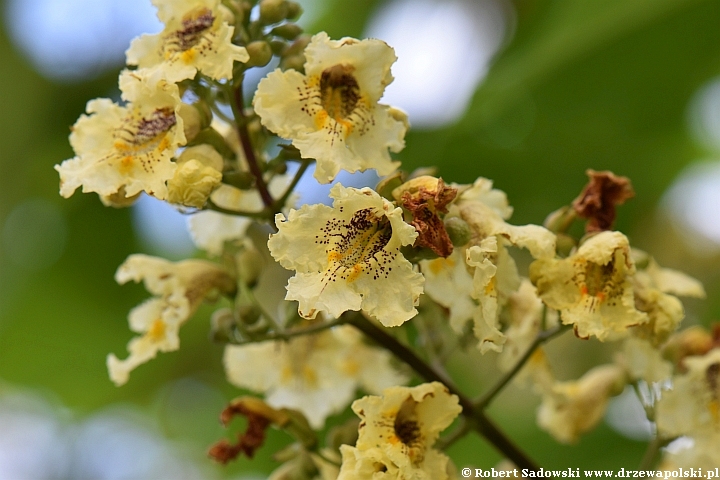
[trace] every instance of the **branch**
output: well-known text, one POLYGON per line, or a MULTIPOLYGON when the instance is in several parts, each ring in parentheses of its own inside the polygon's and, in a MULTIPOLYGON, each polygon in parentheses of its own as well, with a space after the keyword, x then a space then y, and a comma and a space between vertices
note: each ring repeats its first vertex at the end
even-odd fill
POLYGON ((317 333, 349 322, 348 318, 341 317, 330 322, 319 322, 308 327, 292 329, 278 332, 268 335, 257 336, 249 340, 230 342, 234 345, 244 345, 268 341, 286 341, 296 337, 317 333))
POLYGON ((208 210, 214 211, 228 215, 239 216, 258 219, 270 220, 272 219, 270 211, 265 210, 257 212, 245 211, 228 209, 215 204, 212 200, 208 199, 205 208, 208 210))
POLYGON ((281 197, 276 201, 273 210, 278 213, 285 205, 285 204, 297 185, 307 169, 312 162, 311 160, 303 159, 301 164, 295 174, 293 179, 281 197))
POLYGON ((272 208, 274 204, 274 200, 270 194, 257 160, 247 127, 247 119, 244 113, 244 104, 242 88, 242 83, 233 89, 233 98, 234 102, 230 101, 234 115, 236 127, 249 169, 255 178, 256 186, 264 204, 267 208, 272 208))

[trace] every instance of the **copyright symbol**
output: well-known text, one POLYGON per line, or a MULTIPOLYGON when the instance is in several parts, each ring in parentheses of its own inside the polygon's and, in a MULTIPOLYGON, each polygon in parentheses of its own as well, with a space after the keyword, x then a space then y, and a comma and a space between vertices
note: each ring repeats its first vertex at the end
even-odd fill
POLYGON ((467 468, 467 467, 462 469, 461 473, 463 477, 470 477, 472 472, 471 468, 467 468))

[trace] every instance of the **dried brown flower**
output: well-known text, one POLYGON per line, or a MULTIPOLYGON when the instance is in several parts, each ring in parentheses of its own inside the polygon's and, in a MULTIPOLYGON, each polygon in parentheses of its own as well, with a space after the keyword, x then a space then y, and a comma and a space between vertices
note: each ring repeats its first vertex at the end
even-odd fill
POLYGON ((586 233, 591 233, 611 230, 616 216, 616 206, 623 204, 626 200, 632 198, 635 194, 630 181, 627 177, 617 176, 609 171, 597 172, 589 168, 586 172, 590 180, 581 193, 573 202, 573 207, 577 215, 588 220, 585 227, 586 233))

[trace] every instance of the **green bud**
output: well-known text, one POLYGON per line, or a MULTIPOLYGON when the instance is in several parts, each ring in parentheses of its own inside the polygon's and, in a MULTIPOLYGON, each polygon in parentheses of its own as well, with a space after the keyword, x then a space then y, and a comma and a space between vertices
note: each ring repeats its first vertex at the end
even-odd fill
POLYGON ((543 223, 544 226, 553 233, 564 232, 571 226, 576 217, 575 210, 569 206, 564 206, 549 214, 543 223))
POLYGON ((432 260, 440 257, 429 248, 421 247, 416 247, 408 245, 401 247, 400 252, 406 259, 412 263, 416 263, 422 260, 432 260))
POLYGON ((286 17, 289 20, 295 20, 301 16, 303 12, 302 7, 297 2, 289 1, 287 3, 288 13, 286 17))
POLYGON ((270 34, 279 37, 289 40, 293 40, 303 33, 303 29, 295 23, 288 23, 281 25, 274 28, 270 31, 270 34))
POLYGON ((188 146, 203 144, 209 144, 226 159, 235 159, 236 155, 221 134, 214 129, 210 127, 202 130, 188 143, 188 146))
POLYGON ((559 256, 564 257, 569 256, 571 252, 577 245, 577 244, 574 238, 566 234, 558 233, 556 236, 556 250, 559 256))
POLYGON ((305 60, 305 55, 293 55, 282 59, 279 66, 283 71, 290 70, 296 70, 302 72, 304 68, 305 60))
POLYGON ((239 319, 243 324, 250 326, 255 324, 259 319, 261 315, 260 309, 256 306, 252 304, 242 305, 236 306, 236 312, 239 319))
POLYGON ((209 336, 211 341, 221 343, 227 343, 233 336, 233 332, 235 321, 232 311, 228 308, 223 308, 214 312, 211 317, 211 327, 209 336))
POLYGON ((183 129, 187 142, 191 142, 200 132, 205 126, 202 125, 203 121, 202 116, 200 111, 192 105, 181 102, 178 113, 183 121, 183 129))
POLYGON ((269 43, 273 53, 274 54, 281 57, 288 47, 288 45, 285 41, 277 40, 271 40, 269 43))
POLYGON ((304 54, 305 49, 310 42, 311 36, 306 34, 302 34, 283 52, 283 56, 290 56, 304 54))
POLYGON ((325 445, 333 450, 339 450, 340 446, 344 444, 347 445, 355 445, 358 437, 359 418, 351 418, 344 423, 333 427, 327 432, 325 445))
POLYGON ((450 217, 445 219, 444 224, 449 237, 453 245, 459 247, 467 244, 471 238, 471 230, 469 225, 462 219, 458 217, 450 217))
POLYGON ((255 178, 252 174, 248 172, 238 171, 232 171, 223 174, 222 182, 226 184, 230 185, 242 190, 247 190, 253 187, 255 183, 255 178))
POLYGON ((254 41, 248 44, 246 48, 250 58, 245 65, 248 67, 262 67, 268 64, 272 58, 273 54, 273 50, 268 42, 260 40, 262 41, 254 41))
POLYGON ((274 24, 284 20, 287 18, 289 11, 288 5, 286 0, 261 0, 259 5, 260 15, 260 22, 266 25, 274 24))

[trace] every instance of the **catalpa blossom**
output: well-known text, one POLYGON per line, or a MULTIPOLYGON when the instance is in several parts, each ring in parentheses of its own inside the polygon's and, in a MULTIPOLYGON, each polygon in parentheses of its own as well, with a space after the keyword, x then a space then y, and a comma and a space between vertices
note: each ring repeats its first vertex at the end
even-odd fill
POLYGON ((388 150, 398 153, 404 146, 404 136, 408 127, 407 118, 403 112, 378 103, 386 87, 393 79, 389 69, 396 59, 394 50, 382 41, 374 39, 360 40, 345 38, 331 41, 325 32, 313 36, 305 51, 304 74, 294 70, 275 70, 260 82, 253 105, 264 126, 281 137, 292 140, 293 145, 299 149, 303 158, 315 158, 317 162, 314 176, 321 183, 329 183, 341 169, 351 172, 373 168, 381 175, 392 173, 400 163, 391 160, 388 150))
POLYGON ((580 435, 594 428, 603 417, 610 397, 617 395, 623 391, 627 379, 623 368, 610 364, 596 367, 589 371, 577 381, 555 382, 543 395, 543 400, 538 410, 538 423, 540 427, 547 431, 558 441, 564 443, 573 443, 577 441, 580 435))
POLYGON ((663 342, 677 329, 684 317, 684 309, 682 303, 675 295, 688 297, 705 298, 705 292, 701 282, 679 271, 660 267, 655 260, 633 249, 632 254, 647 262, 646 268, 638 271, 632 278, 633 288, 635 296, 635 306, 638 310, 647 314, 649 320, 638 329, 636 333, 650 339, 656 345, 663 342))
POLYGON ((198 71, 216 80, 232 78, 233 61, 246 62, 249 58, 246 49, 232 43, 234 27, 228 25, 226 19, 231 18, 232 13, 217 0, 153 0, 152 2, 158 9, 158 17, 166 26, 159 34, 146 34, 134 39, 126 53, 128 64, 150 69, 161 78, 173 83, 193 78, 198 71))
POLYGON ((349 326, 341 326, 317 334, 294 338, 288 341, 272 341, 240 346, 228 345, 225 350, 224 363, 229 381, 239 387, 263 393, 268 404, 276 408, 291 408, 301 411, 307 418, 313 428, 321 429, 329 415, 342 411, 352 400, 359 386, 368 392, 378 394, 389 386, 405 383, 407 379, 391 365, 391 355, 388 351, 363 344, 361 333, 349 326))
POLYGON ((214 291, 231 292, 235 289, 235 283, 228 273, 217 264, 200 260, 187 260, 175 263, 159 258, 138 254, 131 256, 119 267, 115 277, 118 283, 123 284, 131 280, 136 282, 143 281, 147 290, 155 296, 133 309, 128 317, 131 330, 141 335, 129 341, 127 348, 130 356, 121 361, 113 354, 108 355, 107 364, 111 380, 119 386, 127 382, 130 373, 133 369, 155 357, 157 353, 177 350, 179 346, 178 332, 181 325, 188 320, 208 294, 214 291))
POLYGON ((455 248, 452 254, 446 258, 440 258, 420 261, 421 272, 425 278, 424 292, 436 302, 450 311, 449 322, 454 331, 461 335, 467 322, 472 316, 477 305, 472 298, 474 286, 472 277, 468 271, 468 267, 465 261, 465 249, 455 248))
POLYGON ((563 259, 548 258, 537 260, 530 265, 530 277, 544 303, 550 307, 560 311, 563 324, 573 324, 576 335, 582 338, 594 336, 602 341, 619 339, 627 335, 628 328, 648 322, 648 315, 636 309, 631 277, 635 272, 635 266, 630 255, 628 240, 622 233, 606 231, 591 237, 570 257, 563 259))
POLYGON ((513 246, 527 249, 534 258, 549 258, 555 255, 556 236, 543 227, 535 225, 514 226, 506 222, 512 212, 504 193, 492 188, 492 182, 483 178, 478 178, 473 185, 462 190, 456 204, 457 214, 469 225, 471 232, 471 240, 466 250, 466 262, 473 274, 473 298, 477 300, 478 305, 473 314, 474 332, 479 341, 478 346, 483 354, 488 351, 501 351, 507 338, 500 330, 499 316, 502 308, 507 302, 511 294, 519 289, 521 283, 516 264, 507 248, 513 246))
POLYGON ((173 177, 168 182, 168 202, 198 208, 202 208, 213 190, 221 184, 223 165, 223 160, 221 156, 211 145, 202 144, 186 148, 178 158, 176 162, 178 166, 173 177))
POLYGON ((440 433, 452 423, 462 410, 456 395, 450 394, 445 386, 437 381, 412 387, 392 387, 385 390, 381 396, 367 396, 355 401, 351 408, 361 419, 356 447, 341 445, 343 462, 338 480, 391 479, 440 480, 447 479, 448 456, 432 448, 440 433))
POLYGON ((283 214, 276 215, 277 234, 271 235, 268 246, 273 257, 285 268, 298 272, 288 282, 286 299, 299 301, 299 314, 305 318, 314 318, 321 311, 336 317, 349 310, 363 310, 386 326, 398 326, 414 316, 424 280, 422 275, 414 271, 411 263, 401 255, 400 246, 413 244, 417 234, 414 228, 404 222, 401 208, 396 207, 369 188, 355 189, 336 184, 331 190, 330 197, 334 199, 333 207, 322 205, 304 205, 298 210, 290 210, 287 220, 283 214))
POLYGON ((684 374, 673 376, 671 390, 663 393, 656 407, 656 421, 659 433, 665 438, 687 435, 697 439, 707 438, 720 436, 720 348, 716 348, 701 356, 686 357, 682 362, 688 371, 684 374))
POLYGON ((123 190, 127 198, 143 191, 163 200, 167 194, 166 181, 172 178, 177 165, 172 160, 177 148, 185 143, 182 117, 178 114, 181 104, 177 86, 164 81, 154 82, 139 72, 124 71, 120 77, 120 87, 123 99, 128 103, 122 106, 114 103, 108 99, 96 99, 89 102, 86 109, 88 115, 82 115, 73 127, 70 142, 77 156, 54 167, 60 174, 60 194, 69 198, 80 185, 84 192, 94 192, 106 197, 123 190))
MULTIPOLYGON (((457 314, 467 315, 468 308, 467 289, 468 278, 472 278, 472 289, 469 296, 478 303, 472 312, 475 334, 479 341, 478 346, 483 354, 491 350, 501 352, 506 338, 500 330, 499 315, 511 294, 520 287, 520 279, 515 262, 509 252, 507 247, 514 246, 528 249, 533 258, 549 258, 555 254, 555 235, 543 227, 533 225, 515 226, 504 221, 513 213, 505 194, 501 191, 492 188, 492 182, 484 178, 479 178, 470 186, 455 186, 460 192, 446 218, 456 216, 468 224, 471 235, 469 243, 462 248, 467 272, 463 273, 459 266, 452 274, 455 288, 455 295, 438 300, 440 289, 428 289, 428 294, 443 305, 452 303, 456 308, 457 314), (462 300, 454 297, 465 296, 462 300)), ((466 320, 456 316, 452 325, 458 332, 466 320)), ((422 263, 425 272, 430 263, 422 263)), ((437 271, 430 274, 439 276, 437 271)))

